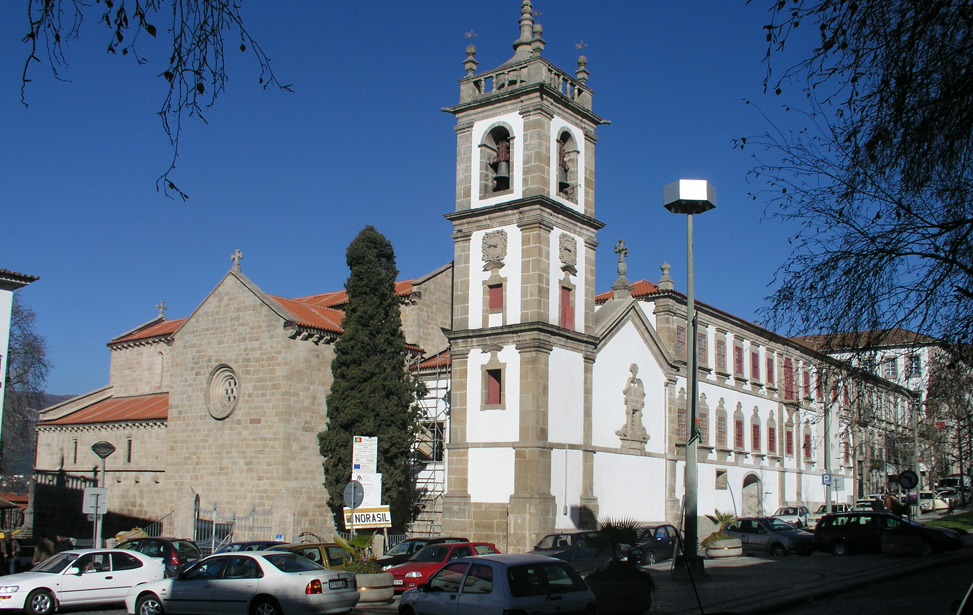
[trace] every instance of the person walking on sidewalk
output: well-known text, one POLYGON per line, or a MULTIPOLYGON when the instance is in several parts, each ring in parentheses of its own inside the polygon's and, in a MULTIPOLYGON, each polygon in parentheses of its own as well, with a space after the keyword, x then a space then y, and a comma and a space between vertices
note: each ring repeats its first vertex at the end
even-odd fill
POLYGON ((41 533, 41 539, 36 546, 32 561, 32 565, 35 566, 50 557, 54 554, 54 545, 45 533, 41 533))
POLYGON ((20 545, 12 533, 6 533, 0 532, 0 554, 2 554, 6 564, 6 571, 14 575, 17 571, 17 561, 20 551, 20 545))

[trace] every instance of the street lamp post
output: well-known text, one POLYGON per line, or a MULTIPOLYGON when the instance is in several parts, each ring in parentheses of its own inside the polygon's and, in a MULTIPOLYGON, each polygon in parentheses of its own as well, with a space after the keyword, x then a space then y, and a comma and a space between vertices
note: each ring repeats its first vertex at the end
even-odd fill
POLYGON ((687 568, 703 569, 703 561, 698 555, 698 520, 697 499, 698 487, 697 466, 698 434, 697 425, 698 407, 697 334, 698 322, 694 302, 693 215, 708 211, 716 206, 716 190, 707 180, 692 180, 682 179, 664 187, 664 206, 670 213, 687 215, 687 338, 686 342, 687 358, 688 419, 687 427, 684 521, 685 541, 685 563, 687 568))
MULTIPOLYGON (((107 483, 105 475, 106 463, 106 459, 115 452, 116 448, 110 443, 106 441, 99 441, 91 447, 92 451, 101 459, 101 464, 100 487, 105 488, 107 483)), ((101 548, 102 526, 103 516, 98 511, 96 503, 96 518, 93 548, 101 548)))

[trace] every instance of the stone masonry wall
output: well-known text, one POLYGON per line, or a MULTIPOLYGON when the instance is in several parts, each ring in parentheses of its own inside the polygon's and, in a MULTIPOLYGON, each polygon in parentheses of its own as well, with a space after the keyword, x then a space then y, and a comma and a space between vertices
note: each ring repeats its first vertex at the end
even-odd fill
POLYGON ((415 286, 415 290, 422 294, 414 304, 404 305, 401 309, 402 326, 407 342, 421 346, 427 355, 437 354, 448 346, 448 342, 442 331, 443 328, 450 328, 452 304, 452 266, 443 269, 415 286))
POLYGON ((222 513, 244 515, 253 507, 291 510, 290 519, 276 517, 283 526, 274 530, 289 539, 306 530, 328 538, 334 533, 316 436, 326 425, 325 398, 331 383, 332 347, 289 338, 280 317, 246 283, 253 283, 232 273, 224 279, 181 330, 173 345, 172 393, 170 397, 167 501, 183 501, 190 490, 198 495, 203 509, 218 504, 222 513), (219 365, 229 365, 237 375, 238 404, 229 415, 219 421, 210 414, 209 379, 219 365))
POLYGON ((114 387, 114 396, 120 397, 149 394, 168 390, 170 366, 170 348, 167 344, 157 342, 151 344, 114 349, 111 353, 110 382, 114 387))

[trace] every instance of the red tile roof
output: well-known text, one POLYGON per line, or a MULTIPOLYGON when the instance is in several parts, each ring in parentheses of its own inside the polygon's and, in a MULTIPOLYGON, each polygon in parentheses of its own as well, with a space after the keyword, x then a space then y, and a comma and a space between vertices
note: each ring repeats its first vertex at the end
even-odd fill
MULTIPOLYGON (((632 284, 633 287, 632 296, 637 299, 643 297, 659 292, 659 288, 655 283, 645 280, 639 280, 632 284)), ((614 291, 609 291, 598 294, 595 298, 597 303, 603 303, 614 297, 614 291)))
POLYGON ((915 332, 900 328, 893 328, 854 332, 846 332, 834 334, 822 334, 792 337, 792 340, 818 351, 853 350, 884 347, 930 345, 936 343, 937 339, 915 332))
MULTIPOLYGON (((299 298, 295 300, 301 302, 323 307, 343 307, 347 305, 348 299, 347 292, 343 290, 333 292, 299 298)), ((397 281, 395 285, 395 292, 398 297, 409 297, 413 292, 413 280, 397 281)))
POLYGON ((156 420, 165 420, 168 416, 168 409, 169 397, 168 393, 163 393, 133 397, 114 397, 106 399, 59 418, 48 421, 39 421, 38 426, 88 424, 156 420))
POLYGON ((295 316, 297 325, 338 333, 343 332, 341 324, 345 312, 327 307, 321 307, 308 302, 269 295, 273 299, 279 303, 283 309, 295 316))
POLYGON ((120 338, 113 339, 108 343, 111 345, 164 336, 169 335, 179 328, 186 319, 182 318, 173 320, 164 320, 133 332, 120 338))
POLYGON ((418 369, 422 370, 446 367, 451 366, 451 357, 448 351, 444 351, 436 355, 425 360, 418 365, 418 369))

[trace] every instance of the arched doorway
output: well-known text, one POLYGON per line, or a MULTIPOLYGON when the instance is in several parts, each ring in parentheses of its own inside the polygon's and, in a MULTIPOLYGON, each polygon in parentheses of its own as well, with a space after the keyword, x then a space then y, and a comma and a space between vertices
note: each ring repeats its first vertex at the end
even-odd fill
POLYGON ((744 479, 742 493, 742 517, 763 516, 761 480, 756 474, 748 474, 744 479))

